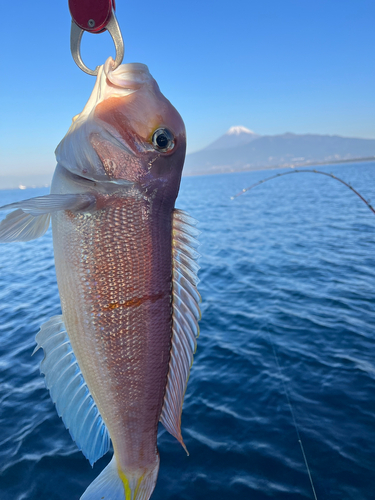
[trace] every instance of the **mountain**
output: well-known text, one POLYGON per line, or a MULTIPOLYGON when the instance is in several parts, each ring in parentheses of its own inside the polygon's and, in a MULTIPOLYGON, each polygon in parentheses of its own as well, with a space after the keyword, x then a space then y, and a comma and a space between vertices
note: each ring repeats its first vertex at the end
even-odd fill
POLYGON ((212 143, 203 149, 206 151, 209 150, 213 150, 231 148, 241 146, 249 143, 255 139, 259 138, 261 136, 246 128, 242 126, 232 126, 227 132, 212 143))
POLYGON ((228 132, 207 147, 197 152, 187 155, 184 170, 184 175, 197 175, 261 169, 279 167, 310 165, 373 157, 375 158, 375 139, 369 139, 349 138, 338 136, 307 134, 302 135, 290 133, 271 136, 260 136, 243 127, 231 127, 228 132))

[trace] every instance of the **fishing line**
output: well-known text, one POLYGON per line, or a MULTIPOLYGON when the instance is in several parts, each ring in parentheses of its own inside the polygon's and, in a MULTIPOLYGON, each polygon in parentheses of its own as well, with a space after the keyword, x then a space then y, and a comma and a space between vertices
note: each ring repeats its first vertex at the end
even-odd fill
MULTIPOLYGON (((295 413, 286 383, 285 383, 281 367, 275 346, 272 340, 267 323, 264 328, 266 332, 269 342, 272 348, 274 359, 280 376, 283 389, 289 408, 291 414, 297 437, 309 479, 313 494, 314 500, 317 500, 317 497, 311 472, 302 441, 295 413)), ((259 181, 244 189, 242 191, 231 197, 232 200, 240 196, 246 192, 268 181, 282 176, 301 173, 313 173, 327 176, 343 184, 357 195, 375 215, 375 210, 368 200, 367 200, 355 189, 348 183, 340 178, 331 173, 329 173, 313 169, 295 169, 291 171, 280 173, 274 175, 259 181)))
POLYGON ((300 434, 298 425, 293 406, 289 394, 289 392, 285 383, 281 367, 275 346, 273 342, 267 325, 266 324, 265 329, 267 334, 268 340, 272 348, 273 353, 274 357, 282 384, 284 393, 286 397, 289 408, 291 414, 297 437, 298 442, 300 446, 302 454, 306 468, 313 494, 315 500, 317 500, 317 497, 314 485, 310 468, 308 464, 307 458, 302 441, 300 434))
POLYGON ((232 200, 238 197, 248 191, 268 181, 282 176, 300 173, 311 173, 323 175, 327 176, 341 183, 347 187, 357 195, 368 207, 375 215, 375 210, 372 206, 369 201, 364 198, 361 194, 348 183, 331 173, 324 172, 313 169, 295 169, 291 171, 276 174, 272 176, 259 181, 244 189, 242 191, 231 197, 231 201, 232 200))

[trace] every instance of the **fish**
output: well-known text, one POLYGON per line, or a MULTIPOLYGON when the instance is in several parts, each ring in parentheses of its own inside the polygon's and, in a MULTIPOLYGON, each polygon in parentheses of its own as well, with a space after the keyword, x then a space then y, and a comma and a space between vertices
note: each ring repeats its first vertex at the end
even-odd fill
POLYGON ((159 467, 157 440, 158 421, 186 448, 181 433, 182 406, 199 334, 200 298, 198 290, 198 222, 187 213, 175 208, 186 151, 186 133, 182 117, 164 96, 145 65, 137 63, 124 64, 114 69, 111 57, 99 70, 93 91, 82 112, 74 117, 69 130, 56 149, 57 164, 52 181, 50 194, 3 206, 0 210, 12 210, 0 224, 0 242, 27 241, 43 236, 52 222, 54 257, 62 314, 53 317, 43 324, 37 334, 35 351, 43 348, 44 356, 40 368, 57 411, 78 447, 92 464, 109 451, 112 442, 114 452, 111 461, 81 496, 81 500, 148 500, 155 488, 159 467))

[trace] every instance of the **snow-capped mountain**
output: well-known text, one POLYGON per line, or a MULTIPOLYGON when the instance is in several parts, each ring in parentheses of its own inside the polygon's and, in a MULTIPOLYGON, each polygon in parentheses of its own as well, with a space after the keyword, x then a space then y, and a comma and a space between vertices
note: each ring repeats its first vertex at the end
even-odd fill
POLYGON ((255 139, 259 138, 260 136, 249 129, 243 126, 232 126, 227 132, 212 143, 203 149, 206 151, 211 150, 224 149, 236 147, 244 145, 249 143, 255 139))
POLYGON ((261 136, 242 126, 236 126, 230 128, 226 133, 204 149, 187 155, 183 175, 194 175, 220 173, 280 167, 310 165, 366 158, 375 158, 375 139, 349 138, 338 136, 311 134, 298 134, 288 133, 271 136, 261 136))

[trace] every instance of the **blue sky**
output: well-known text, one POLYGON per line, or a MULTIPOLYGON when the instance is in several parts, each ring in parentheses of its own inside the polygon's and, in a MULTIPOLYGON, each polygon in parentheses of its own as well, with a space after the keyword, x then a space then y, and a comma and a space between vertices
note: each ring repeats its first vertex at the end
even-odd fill
MULTIPOLYGON (((125 62, 141 62, 147 64, 162 91, 181 113, 187 126, 189 152, 195 151, 210 143, 233 125, 243 125, 262 135, 289 132, 304 133, 337 134, 352 137, 375 138, 375 40, 374 36, 375 4, 373 0, 252 0, 168 2, 117 0, 117 15, 125 42, 125 62)), ((52 173, 55 166, 54 149, 66 132, 73 116, 82 110, 94 84, 94 79, 79 70, 71 57, 69 45, 70 19, 67 0, 39 1, 20 0, 16 2, 7 2, 0 36, 2 49, 0 137, 0 177, 7 174, 52 173)), ((101 35, 84 34, 82 52, 85 62, 92 67, 102 63, 114 50, 110 36, 106 33, 101 35)))

